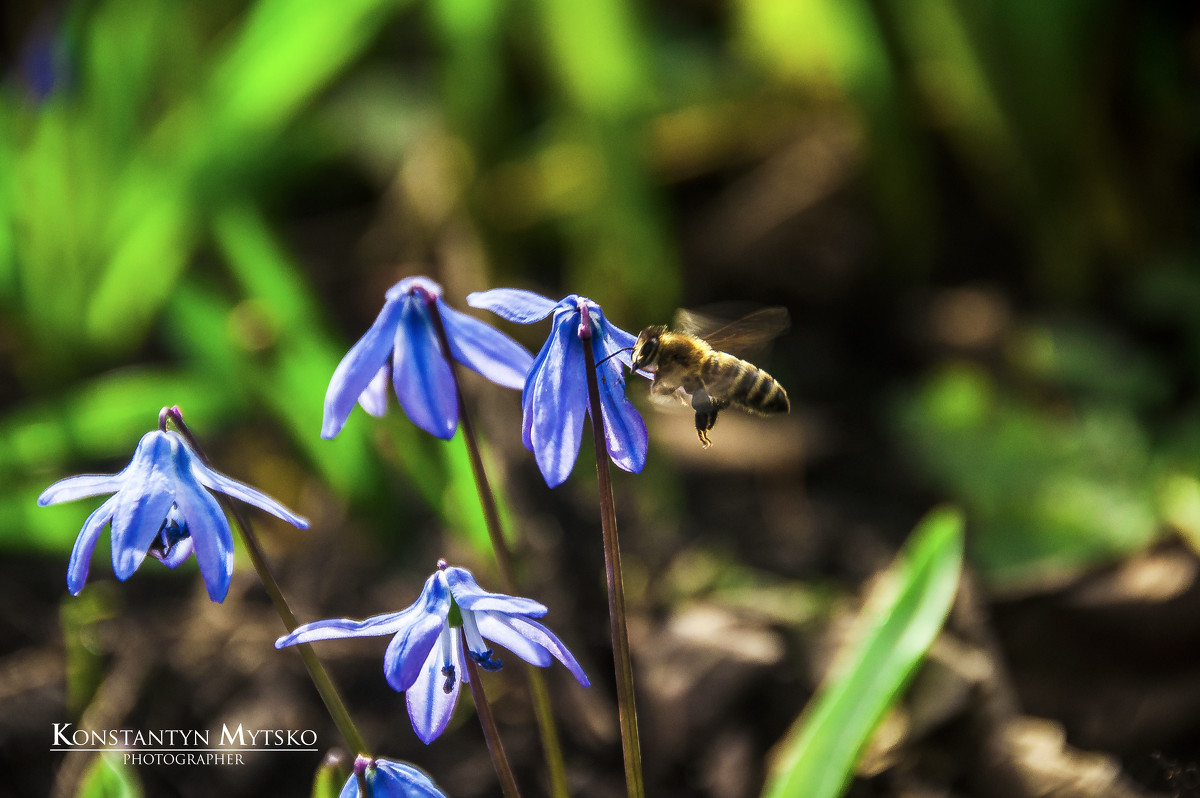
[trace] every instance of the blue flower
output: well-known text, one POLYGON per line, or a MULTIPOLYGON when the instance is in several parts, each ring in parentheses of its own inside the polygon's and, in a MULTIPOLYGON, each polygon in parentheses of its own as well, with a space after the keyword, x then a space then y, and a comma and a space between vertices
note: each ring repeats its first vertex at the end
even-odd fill
POLYGON ((548 612, 547 608, 534 600, 483 591, 468 570, 439 562, 439 570, 429 577, 418 600, 402 611, 372 617, 363 621, 329 619, 303 625, 276 641, 277 648, 324 639, 393 635, 384 657, 384 672, 389 685, 398 692, 405 692, 408 710, 416 735, 427 744, 438 737, 447 725, 455 707, 461 682, 467 679, 463 651, 484 670, 495 671, 502 666, 484 640, 491 640, 533 665, 546 668, 556 658, 586 687, 590 683, 575 659, 555 635, 535 620, 548 612))
POLYGON ((427 774, 411 765, 381 758, 369 759, 360 755, 355 761, 355 772, 350 776, 339 795, 339 798, 400 798, 446 798, 445 794, 435 785, 427 774), (368 786, 368 796, 361 796, 358 775, 360 769, 365 775, 368 786))
POLYGON ((38 497, 40 507, 103 494, 114 494, 88 517, 73 547, 67 573, 68 590, 75 596, 83 589, 94 549, 103 528, 111 522, 112 558, 115 575, 123 581, 134 573, 148 553, 174 569, 194 551, 211 600, 221 603, 227 594, 234 566, 233 542, 230 526, 217 500, 208 491, 218 491, 259 507, 300 528, 307 528, 308 522, 268 496, 207 467, 177 432, 156 430, 143 436, 128 466, 116 475, 87 475, 71 477, 53 484, 38 497))
POLYGON ((347 353, 333 374, 325 398, 322 437, 330 440, 341 431, 356 401, 371 415, 381 416, 386 412, 388 384, 392 385, 402 408, 415 425, 439 438, 449 440, 457 428, 459 413, 457 393, 451 367, 439 344, 429 306, 437 306, 454 359, 496 383, 511 388, 522 388, 532 360, 530 353, 506 335, 483 322, 449 307, 441 298, 442 287, 427 278, 418 276, 403 279, 387 291, 385 305, 371 327, 347 353))
POLYGON ((592 337, 607 450, 614 464, 627 471, 640 473, 645 464, 648 440, 645 422, 624 394, 624 368, 630 365, 630 353, 636 337, 608 322, 596 302, 573 294, 556 303, 536 293, 515 289, 497 289, 469 294, 467 300, 470 306, 487 309, 515 323, 534 323, 554 313, 552 332, 531 367, 523 392, 523 442, 532 453, 548 486, 555 487, 566 481, 578 457, 585 413, 591 416, 582 338, 592 337))

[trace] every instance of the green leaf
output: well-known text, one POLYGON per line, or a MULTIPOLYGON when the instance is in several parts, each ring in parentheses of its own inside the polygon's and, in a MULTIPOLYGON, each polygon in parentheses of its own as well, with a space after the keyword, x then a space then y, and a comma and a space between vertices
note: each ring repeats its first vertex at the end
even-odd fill
POLYGON ((77 798, 140 798, 144 794, 134 771, 124 764, 120 753, 103 753, 93 760, 84 777, 76 794, 77 798))
POLYGON ((920 524, 874 590, 858 620, 859 639, 843 655, 785 739, 763 794, 765 798, 834 798, 842 793, 852 776, 859 756, 874 729, 897 698, 943 625, 957 588, 963 557, 963 520, 957 509, 939 508, 930 513, 920 524))

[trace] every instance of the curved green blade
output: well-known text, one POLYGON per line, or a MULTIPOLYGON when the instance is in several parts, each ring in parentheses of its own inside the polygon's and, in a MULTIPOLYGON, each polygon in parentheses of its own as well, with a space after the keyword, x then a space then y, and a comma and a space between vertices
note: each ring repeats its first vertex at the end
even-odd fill
POLYGON ((944 623, 957 589, 963 558, 963 520, 958 510, 938 507, 922 520, 886 573, 858 619, 860 638, 844 655, 781 744, 781 751, 763 792, 764 798, 835 798, 842 793, 853 774, 856 763, 874 728, 897 699, 944 623))
POLYGON ((122 761, 120 753, 105 752, 94 759, 85 774, 76 794, 76 798, 142 798, 143 794, 138 778, 132 769, 122 761))

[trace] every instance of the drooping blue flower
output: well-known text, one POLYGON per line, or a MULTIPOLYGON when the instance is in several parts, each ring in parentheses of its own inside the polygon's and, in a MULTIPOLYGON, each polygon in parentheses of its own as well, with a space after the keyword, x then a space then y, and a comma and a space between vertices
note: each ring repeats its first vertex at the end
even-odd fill
POLYGON ((384 657, 384 672, 389 685, 398 692, 405 692, 409 715, 417 736, 428 745, 443 732, 453 713, 462 681, 467 679, 463 652, 486 671, 500 670, 501 664, 484 640, 495 642, 531 664, 544 668, 557 658, 584 687, 590 682, 573 656, 553 633, 533 619, 543 617, 549 610, 534 600, 483 591, 469 571, 439 562, 439 570, 429 577, 418 600, 402 611, 375 616, 365 620, 329 619, 303 625, 276 641, 276 648, 334 638, 393 635, 384 657))
POLYGON ((381 416, 386 412, 388 384, 392 385, 402 408, 415 425, 439 438, 450 440, 457 428, 459 416, 457 396, 451 366, 442 352, 429 307, 435 305, 444 326, 453 359, 502 386, 521 389, 533 358, 530 353, 511 338, 483 322, 449 307, 443 300, 441 286, 427 278, 418 276, 402 279, 387 292, 385 305, 369 330, 350 349, 333 374, 325 397, 322 437, 330 440, 340 432, 357 401, 370 415, 381 416))
POLYGON ((87 518, 72 550, 67 573, 68 589, 77 596, 86 582, 93 551, 103 528, 111 523, 113 572, 122 582, 136 571, 148 553, 173 569, 194 552, 210 598, 221 603, 228 592, 234 565, 233 542, 230 526, 216 498, 209 491, 218 491, 263 509, 301 529, 309 523, 267 495, 206 466, 177 432, 156 430, 142 437, 130 463, 119 474, 74 476, 54 483, 38 497, 40 507, 103 494, 113 494, 87 518))
POLYGON ((557 303, 536 293, 517 289, 495 289, 471 294, 466 298, 470 306, 487 309, 510 321, 525 324, 539 321, 554 313, 551 334, 536 357, 523 390, 523 443, 531 451, 548 486, 555 487, 566 481, 578 457, 585 413, 590 416, 583 338, 592 337, 607 451, 614 464, 627 471, 640 473, 645 464, 648 440, 645 422, 625 396, 624 367, 630 367, 630 352, 637 338, 607 321, 598 303, 571 293, 557 303))
POLYGON ((446 798, 445 794, 437 787, 426 773, 408 764, 381 758, 369 759, 360 755, 356 760, 354 770, 339 794, 339 798, 446 798), (368 787, 368 796, 361 796, 358 772, 364 772, 368 787))

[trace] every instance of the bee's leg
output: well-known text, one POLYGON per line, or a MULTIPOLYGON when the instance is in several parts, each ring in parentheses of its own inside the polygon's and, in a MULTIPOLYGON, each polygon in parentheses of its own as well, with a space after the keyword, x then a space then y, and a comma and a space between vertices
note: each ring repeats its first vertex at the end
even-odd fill
POLYGON ((651 393, 658 396, 668 397, 674 393, 679 387, 672 384, 665 380, 661 380, 656 377, 651 386, 651 393))
POLYGON ((728 403, 721 400, 713 399, 704 389, 699 389, 692 394, 692 407, 696 411, 695 422, 697 433, 703 448, 710 448, 711 442, 707 433, 714 427, 720 410, 728 406, 728 403))

